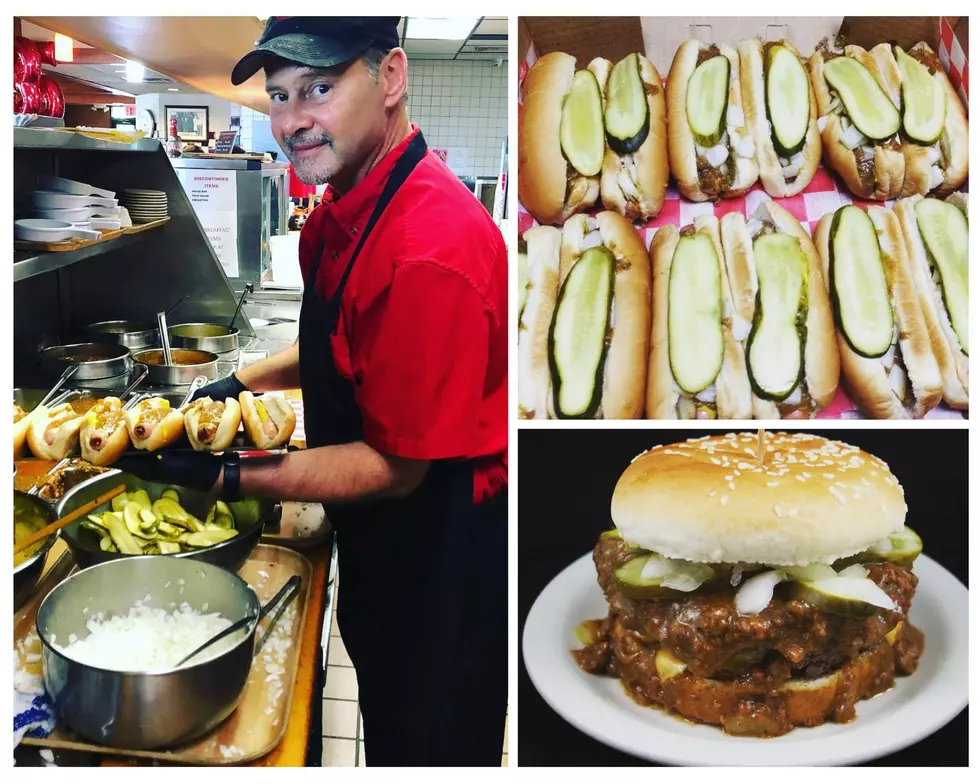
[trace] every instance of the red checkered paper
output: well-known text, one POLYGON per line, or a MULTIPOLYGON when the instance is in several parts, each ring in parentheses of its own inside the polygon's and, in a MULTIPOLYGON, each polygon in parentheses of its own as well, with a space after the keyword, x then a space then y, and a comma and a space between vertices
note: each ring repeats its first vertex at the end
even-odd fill
MULTIPOLYGON (((634 224, 649 249, 658 228, 667 225, 682 227, 692 223, 695 217, 713 215, 718 218, 732 212, 738 212, 747 218, 756 210, 760 203, 771 199, 759 182, 743 197, 722 200, 716 203, 686 201, 670 182, 662 209, 654 219, 644 224, 634 224)), ((821 164, 806 189, 796 196, 775 200, 798 219, 811 236, 822 216, 849 204, 865 207, 872 205, 891 207, 895 202, 866 201, 852 196, 837 176, 821 164)), ((963 97, 967 81, 965 57, 947 21, 944 17, 941 21, 941 29, 947 32, 953 43, 947 45, 945 33, 940 48, 939 57, 950 73, 951 81, 963 97)), ((862 415, 840 386, 831 405, 816 414, 818 419, 861 419, 862 415)), ((532 43, 519 67, 519 96, 527 73, 537 57, 532 43)), ((964 414, 941 405, 926 415, 925 419, 963 419, 964 414)), ((538 223, 518 202, 518 230, 520 235, 538 223)), ((521 122, 521 103, 519 98, 517 122, 521 122)))

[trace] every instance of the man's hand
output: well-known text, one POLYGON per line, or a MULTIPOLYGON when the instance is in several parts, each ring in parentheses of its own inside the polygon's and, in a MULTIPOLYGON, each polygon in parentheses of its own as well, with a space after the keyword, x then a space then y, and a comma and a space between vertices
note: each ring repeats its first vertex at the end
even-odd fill
POLYGON ((121 457, 112 467, 150 482, 173 485, 208 492, 213 490, 221 472, 222 459, 209 453, 180 450, 178 451, 146 452, 121 457))
POLYGON ((248 387, 238 378, 236 374, 232 374, 227 377, 203 386, 194 393, 191 400, 196 400, 203 397, 209 397, 213 400, 223 402, 228 396, 237 400, 240 393, 248 390, 248 387))

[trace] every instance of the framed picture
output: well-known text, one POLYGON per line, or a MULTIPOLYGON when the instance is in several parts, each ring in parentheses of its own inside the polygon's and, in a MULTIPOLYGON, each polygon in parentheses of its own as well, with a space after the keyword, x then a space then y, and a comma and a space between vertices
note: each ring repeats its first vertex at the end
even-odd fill
POLYGON ((209 111, 207 106, 165 106, 166 121, 166 128, 169 133, 171 118, 176 118, 177 128, 177 134, 183 142, 208 142, 209 111))

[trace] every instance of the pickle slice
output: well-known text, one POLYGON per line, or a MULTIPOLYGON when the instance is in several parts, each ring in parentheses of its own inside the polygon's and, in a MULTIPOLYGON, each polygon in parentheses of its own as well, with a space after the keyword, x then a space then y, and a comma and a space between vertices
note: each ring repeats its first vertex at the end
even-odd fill
POLYGON ((753 245, 758 282, 754 319, 747 345, 747 362, 750 381, 756 394, 763 399, 778 401, 786 399, 800 383, 803 375, 803 353, 806 336, 807 262, 797 238, 784 234, 761 235, 753 245))
POLYGON ((573 168, 580 174, 587 177, 597 176, 601 170, 605 150, 601 93, 595 75, 589 70, 580 70, 575 73, 570 91, 563 103, 559 133, 562 152, 573 168))
POLYGON ((647 552, 643 548, 623 540, 621 533, 618 528, 604 531, 600 536, 601 539, 612 539, 621 541, 628 550, 640 552, 647 552))
POLYGON ((714 569, 706 564, 688 562, 665 558, 658 554, 654 553, 634 558, 614 570, 614 580, 625 597, 640 599, 654 599, 669 598, 688 595, 702 585, 716 577, 714 569))
POLYGON ((670 270, 668 288, 668 339, 669 359, 674 378, 682 390, 693 396, 713 384, 722 366, 724 347, 722 327, 722 297, 720 264, 715 247, 710 238, 701 232, 678 240, 670 270))
POLYGON ((842 56, 824 63, 823 72, 827 81, 840 98, 852 123, 860 130, 863 135, 873 140, 884 140, 898 132, 901 122, 897 109, 881 88, 873 76, 862 64, 850 57, 842 56))
POLYGON ((549 338, 549 351, 554 391, 554 409, 559 418, 591 417, 596 411, 601 399, 601 374, 607 346, 607 335, 614 283, 615 259, 607 248, 599 246, 585 251, 571 269, 560 291, 549 338))
POLYGON ((830 289, 839 328, 850 346, 860 355, 871 358, 881 357, 891 346, 893 334, 893 318, 886 279, 876 232, 869 216, 857 206, 849 205, 838 210, 833 217, 830 234, 830 289))
POLYGON ((946 108, 945 93, 939 74, 930 74, 927 68, 905 52, 900 46, 894 45, 894 51, 902 82, 901 90, 902 98, 902 125, 905 135, 910 141, 928 146, 939 140, 945 125, 946 108))
POLYGON ((915 531, 905 526, 901 531, 894 534, 866 551, 866 556, 874 559, 885 560, 904 566, 911 566, 921 553, 923 547, 921 539, 915 531))
POLYGON ((688 122, 696 144, 703 147, 711 147, 718 144, 724 131, 729 91, 730 63, 727 57, 720 55, 705 60, 695 70, 688 83, 686 99, 686 110, 688 122))
POLYGON ((604 119, 606 133, 610 147, 616 152, 622 155, 633 153, 643 144, 649 131, 649 114, 645 88, 641 76, 638 55, 634 53, 619 61, 612 69, 607 86, 604 119))
POLYGON ((768 116, 772 125, 772 140, 778 154, 788 157, 794 156, 803 147, 810 120, 810 86, 808 77, 798 57, 786 46, 776 45, 769 49, 767 61, 765 90, 768 116))
POLYGON ((526 253, 518 253, 518 260, 519 303, 518 316, 519 323, 522 316, 528 295, 529 271, 526 253))
POLYGON ((870 579, 864 578, 836 576, 838 577, 793 583, 791 590, 794 598, 810 605, 822 612, 853 617, 865 617, 876 614, 880 609, 894 609, 894 603, 887 594, 870 579))
POLYGON ((930 258, 930 264, 934 271, 938 271, 944 300, 952 327, 965 354, 969 354, 969 311, 968 288, 969 280, 968 257, 968 225, 966 217, 958 208, 944 201, 928 198, 916 203, 915 209, 917 225, 930 258))

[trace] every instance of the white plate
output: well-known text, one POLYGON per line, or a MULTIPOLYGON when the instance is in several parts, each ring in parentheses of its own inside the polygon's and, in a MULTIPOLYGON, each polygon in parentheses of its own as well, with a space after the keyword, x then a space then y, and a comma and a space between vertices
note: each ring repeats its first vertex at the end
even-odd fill
POLYGON ((927 556, 919 556, 914 569, 920 580, 910 611, 910 620, 925 633, 925 648, 915 674, 897 678, 893 690, 856 704, 857 718, 849 724, 827 723, 815 728, 797 728, 778 738, 765 739, 729 737, 716 727, 691 723, 653 708, 643 708, 628 697, 617 679, 587 674, 579 668, 568 651, 582 647, 573 633, 579 621, 605 617, 608 606, 597 583, 591 552, 578 559, 551 581, 534 603, 526 623, 523 638, 523 654, 529 676, 544 700, 560 715, 579 730, 608 745, 641 758, 677 765, 849 765, 887 755, 919 741, 948 723, 967 705, 968 665, 968 591, 953 575, 927 556))
POLYGON ((250 323, 253 328, 258 328, 265 327, 269 325, 269 321, 265 319, 259 318, 249 318, 250 323))

